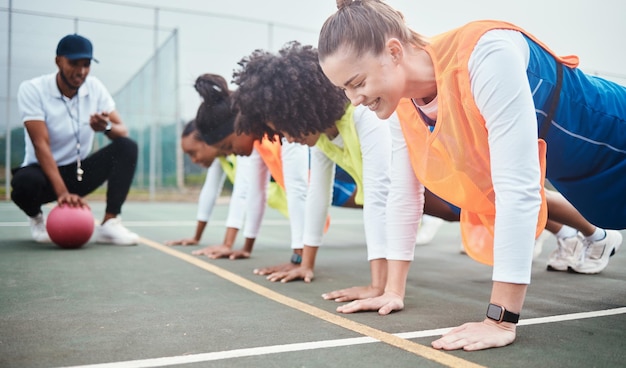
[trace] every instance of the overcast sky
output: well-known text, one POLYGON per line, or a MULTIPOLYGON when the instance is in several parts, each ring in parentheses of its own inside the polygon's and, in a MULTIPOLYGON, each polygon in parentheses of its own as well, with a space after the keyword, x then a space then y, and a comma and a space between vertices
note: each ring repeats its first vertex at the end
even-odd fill
MULTIPOLYGON (((93 41, 95 57, 101 61, 92 67, 92 71, 114 94, 150 58, 154 45, 155 7, 159 7, 158 20, 161 30, 158 34, 159 42, 163 41, 173 29, 177 29, 179 37, 179 66, 181 118, 187 120, 195 114, 200 99, 191 85, 198 75, 207 72, 220 74, 230 81, 236 62, 257 48, 276 50, 291 39, 316 46, 319 28, 327 17, 336 9, 334 0, 216 0, 13 0, 11 77, 10 86, 13 95, 22 79, 55 71, 54 53, 58 40, 75 29, 93 41), (49 18, 47 14, 63 15, 68 18, 49 18), (72 18, 81 18, 76 24, 72 18)), ((532 0, 515 1, 497 0, 441 0, 437 1, 389 0, 389 4, 402 11, 413 29, 428 37, 477 19, 500 19, 518 24, 537 36, 560 54, 576 54, 581 58, 581 69, 626 84, 626 3, 622 0, 572 0, 568 1, 532 0)), ((6 98, 9 0, 0 0, 0 63, 1 69, 0 84, 2 100, 6 98)), ((4 120, 4 106, 0 106, 4 120)))

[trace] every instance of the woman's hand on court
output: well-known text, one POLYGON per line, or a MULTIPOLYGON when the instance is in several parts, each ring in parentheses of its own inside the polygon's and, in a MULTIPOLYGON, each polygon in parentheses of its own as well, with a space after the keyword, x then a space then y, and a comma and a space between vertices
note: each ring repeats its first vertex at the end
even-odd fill
POLYGON ((463 349, 466 351, 473 351, 505 346, 510 344, 515 340, 516 334, 516 324, 504 322, 498 323, 486 318, 483 322, 476 322, 466 323, 453 329, 438 339, 430 343, 434 349, 451 350, 463 349))
POLYGON ((394 311, 398 311, 404 308, 403 298, 396 294, 389 292, 385 292, 381 296, 359 300, 356 300, 350 303, 341 306, 337 308, 337 312, 342 313, 351 313, 361 311, 366 311, 377 310, 380 315, 386 315, 394 311))
POLYGON ((193 255, 204 255, 212 259, 225 258, 229 257, 233 252, 231 247, 223 244, 219 245, 215 245, 206 247, 192 252, 193 255))
POLYGON ((250 252, 242 250, 234 251, 232 250, 231 246, 226 245, 222 244, 222 245, 209 246, 192 252, 193 255, 204 255, 212 259, 228 258, 232 260, 239 259, 245 259, 250 257, 250 252))
POLYGON ((295 280, 302 280, 306 283, 310 283, 314 278, 314 274, 313 269, 300 266, 291 270, 282 272, 275 272, 267 276, 267 280, 274 282, 280 281, 280 282, 284 283, 295 280))
POLYGON ((242 250, 235 250, 237 251, 232 251, 230 255, 228 255, 229 260, 246 259, 250 257, 250 252, 249 252, 242 250))
POLYGON ((174 240, 173 240, 165 242, 165 245, 171 246, 175 246, 179 245, 184 246, 195 245, 199 244, 199 240, 194 238, 184 238, 186 239, 174 240))
POLYGON ((356 300, 371 298, 377 297, 383 294, 383 289, 374 287, 371 285, 366 286, 357 286, 349 288, 333 291, 328 293, 322 294, 322 297, 327 300, 332 300, 336 302, 348 302, 356 300))
POLYGON ((298 265, 291 262, 287 262, 279 265, 271 266, 255 269, 253 271, 254 274, 259 275, 269 275, 278 272, 285 272, 293 269, 299 267, 298 265))

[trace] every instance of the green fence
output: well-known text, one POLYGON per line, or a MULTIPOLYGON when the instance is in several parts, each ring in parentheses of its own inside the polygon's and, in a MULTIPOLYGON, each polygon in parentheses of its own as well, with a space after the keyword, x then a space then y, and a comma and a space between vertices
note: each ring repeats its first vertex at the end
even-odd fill
MULTIPOLYGON (((54 62, 56 45, 65 34, 78 33, 91 39, 94 46, 94 56, 101 62, 92 64, 91 74, 99 77, 99 71, 104 71, 118 79, 102 80, 113 95, 120 116, 129 129, 131 137, 139 143, 139 160, 132 190, 148 191, 152 197, 160 190, 180 189, 183 185, 185 171, 197 172, 200 168, 185 170, 184 165, 195 166, 185 159, 177 146, 182 124, 179 114, 178 67, 178 33, 176 29, 152 27, 138 24, 118 23, 90 18, 78 18, 34 11, 0 9, 0 79, 0 193, 2 198, 8 198, 10 169, 20 165, 24 155, 24 129, 18 112, 16 96, 19 85, 22 81, 58 70, 54 62), (146 51, 145 45, 154 45, 154 49, 146 51)), ((109 142, 105 137, 97 134, 94 150, 109 142)))
MULTIPOLYGON (((139 155, 137 168, 133 186, 142 189, 154 189, 178 187, 183 185, 182 155, 178 146, 178 139, 181 129, 181 123, 178 117, 178 85, 177 32, 174 31, 162 44, 152 58, 145 63, 113 97, 116 102, 117 110, 130 131, 130 136, 139 144, 139 155)), ((107 138, 100 136, 98 144, 107 144, 107 138)))

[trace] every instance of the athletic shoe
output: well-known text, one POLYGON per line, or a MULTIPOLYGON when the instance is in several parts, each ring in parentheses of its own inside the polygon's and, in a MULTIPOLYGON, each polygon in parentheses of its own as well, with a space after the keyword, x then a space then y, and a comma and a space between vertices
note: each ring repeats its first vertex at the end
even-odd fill
POLYGON ((46 229, 45 222, 43 215, 43 213, 40 213, 34 217, 29 217, 30 224, 30 228, 32 237, 36 242, 41 243, 49 243, 52 241, 49 237, 46 229))
POLYGON ((546 239, 550 237, 551 233, 547 230, 543 230, 541 234, 539 236, 535 241, 534 251, 533 256, 533 260, 537 259, 541 253, 542 252, 543 244, 546 239))
POLYGON ((620 232, 615 230, 605 230, 606 234, 605 238, 596 242, 584 241, 584 252, 580 254, 579 262, 571 267, 572 272, 586 274, 595 274, 600 272, 609 264, 609 258, 619 250, 622 242, 622 236, 620 232))
POLYGON ((424 245, 430 243, 443 223, 445 223, 443 219, 435 217, 428 215, 423 215, 421 223, 419 227, 417 235, 415 245, 424 245))
POLYGON ((557 249, 550 254, 548 259, 547 268, 548 271, 568 271, 568 269, 576 264, 580 258, 580 254, 584 253, 584 243, 583 238, 579 233, 579 235, 566 238, 557 238, 557 249))
POLYGON ((140 237, 138 235, 132 232, 122 225, 120 216, 108 220, 97 228, 96 241, 98 243, 102 243, 120 245, 136 245, 140 237))

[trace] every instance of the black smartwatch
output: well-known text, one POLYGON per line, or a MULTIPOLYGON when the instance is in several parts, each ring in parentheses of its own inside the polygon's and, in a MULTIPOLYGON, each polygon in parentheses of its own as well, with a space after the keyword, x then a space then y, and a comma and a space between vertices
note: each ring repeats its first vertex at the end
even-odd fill
POLYGON ((518 323, 520 315, 506 310, 503 306, 498 305, 491 303, 489 303, 486 315, 489 319, 496 321, 498 323, 504 322, 518 323))
POLYGON ((291 257, 291 263, 297 265, 301 264, 302 260, 302 258, 300 254, 294 253, 291 257))
POLYGON ((107 124, 104 131, 102 132, 106 135, 108 135, 109 131, 110 133, 112 129, 112 124, 110 120, 109 121, 108 119, 107 124))

